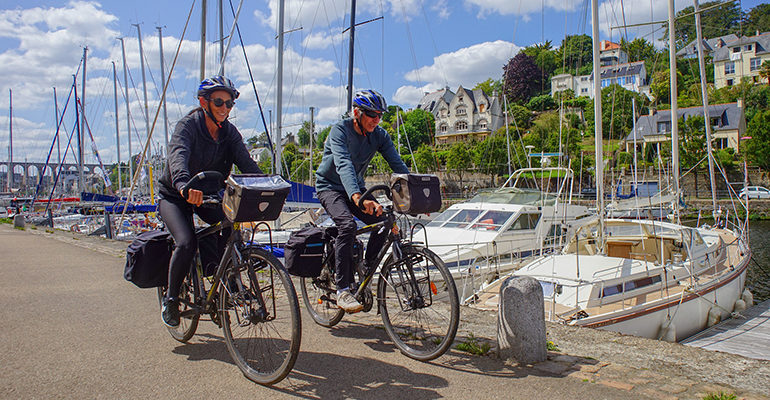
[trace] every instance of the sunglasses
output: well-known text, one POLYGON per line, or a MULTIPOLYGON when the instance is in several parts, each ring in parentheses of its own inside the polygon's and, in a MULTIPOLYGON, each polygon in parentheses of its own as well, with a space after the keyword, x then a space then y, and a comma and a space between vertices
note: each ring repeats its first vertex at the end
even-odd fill
POLYGON ((380 119, 382 117, 382 113, 378 113, 370 110, 362 109, 363 113, 370 118, 376 118, 380 119))
POLYGON ((224 100, 220 98, 214 98, 209 100, 217 107, 220 107, 224 105, 229 109, 230 109, 234 106, 235 102, 232 100, 224 100))

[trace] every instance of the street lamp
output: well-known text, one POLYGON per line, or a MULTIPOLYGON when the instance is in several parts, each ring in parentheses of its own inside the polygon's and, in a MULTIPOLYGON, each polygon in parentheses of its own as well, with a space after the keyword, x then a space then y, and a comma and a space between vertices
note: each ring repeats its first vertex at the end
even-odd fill
POLYGON ((526 145, 525 148, 527 151, 527 159, 528 167, 531 168, 531 166, 530 155, 535 146, 531 145, 526 145))

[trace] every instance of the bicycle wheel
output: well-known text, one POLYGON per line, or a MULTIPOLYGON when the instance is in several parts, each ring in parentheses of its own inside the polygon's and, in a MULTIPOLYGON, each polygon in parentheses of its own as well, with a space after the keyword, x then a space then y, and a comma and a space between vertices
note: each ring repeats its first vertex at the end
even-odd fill
MULTIPOLYGON (((200 287, 198 277, 193 267, 185 277, 180 288, 179 300, 180 314, 180 323, 177 327, 173 328, 166 326, 168 331, 175 340, 185 343, 195 334, 199 322, 200 314, 192 309, 198 299, 201 298, 200 291, 200 287)), ((158 296, 159 304, 162 310, 162 301, 166 294, 167 287, 158 287, 158 296)))
POLYGON ((455 285, 449 271, 441 259, 433 252, 421 246, 408 245, 402 247, 403 257, 395 261, 392 253, 381 269, 377 290, 379 308, 386 331, 399 349, 410 358, 422 361, 432 360, 444 354, 453 343, 458 328, 459 316, 459 302, 455 285), (409 273, 410 269, 414 272, 414 281, 409 273))
POLYGON ((292 369, 299 351, 301 336, 301 325, 298 301, 292 281, 282 264, 271 253, 256 247, 247 247, 241 252, 242 262, 234 266, 232 257, 219 290, 219 302, 218 306, 226 343, 232 358, 247 378, 259 384, 268 385, 282 380, 292 369))
POLYGON ((332 300, 336 297, 336 288, 333 270, 330 265, 334 265, 334 257, 328 257, 322 268, 320 276, 315 278, 301 278, 301 283, 300 287, 304 303, 312 319, 319 325, 326 327, 332 327, 341 321, 344 316, 344 311, 336 306, 336 301, 332 300))

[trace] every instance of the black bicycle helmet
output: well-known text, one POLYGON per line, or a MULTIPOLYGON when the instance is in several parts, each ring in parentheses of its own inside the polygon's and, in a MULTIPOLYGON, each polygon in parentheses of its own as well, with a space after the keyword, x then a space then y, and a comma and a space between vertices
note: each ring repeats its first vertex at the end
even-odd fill
POLYGON ((207 98, 213 91, 220 90, 224 90, 230 93, 234 101, 239 97, 239 91, 235 87, 231 80, 223 76, 220 75, 205 79, 200 83, 197 94, 197 97, 202 97, 207 98))
POLYGON ((387 111, 387 105, 383 96, 374 90, 369 89, 360 91, 357 92, 352 102, 354 107, 362 108, 363 109, 381 113, 387 111))

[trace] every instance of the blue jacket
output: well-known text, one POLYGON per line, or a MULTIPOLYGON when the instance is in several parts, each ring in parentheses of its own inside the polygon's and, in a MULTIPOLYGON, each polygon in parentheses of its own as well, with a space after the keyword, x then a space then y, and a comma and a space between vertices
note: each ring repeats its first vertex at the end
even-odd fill
POLYGON ((364 173, 376 152, 380 152, 391 168, 396 173, 409 173, 408 169, 399 155, 388 133, 378 125, 373 132, 367 135, 360 135, 355 132, 352 119, 345 119, 332 126, 324 145, 324 151, 322 160, 316 172, 316 191, 334 190, 346 193, 349 199, 354 193, 365 193, 364 173))

